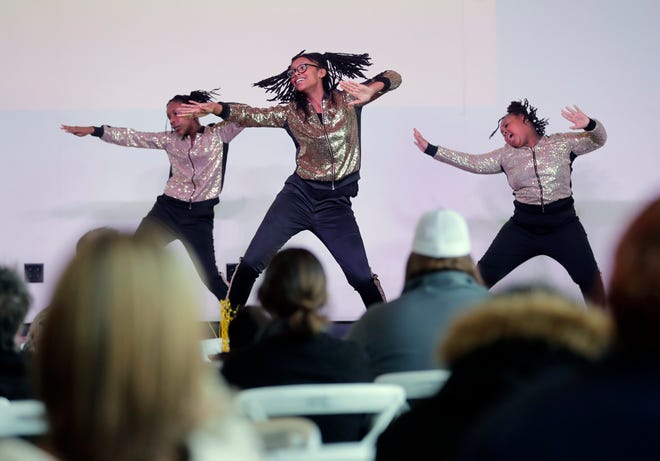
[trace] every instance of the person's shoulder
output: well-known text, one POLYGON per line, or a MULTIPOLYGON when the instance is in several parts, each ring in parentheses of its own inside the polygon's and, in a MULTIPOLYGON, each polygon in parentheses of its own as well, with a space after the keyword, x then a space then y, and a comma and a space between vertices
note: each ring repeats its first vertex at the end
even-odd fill
POLYGON ((336 337, 326 332, 322 332, 315 335, 311 341, 314 346, 319 348, 324 351, 332 350, 332 353, 352 355, 357 351, 362 351, 363 349, 361 345, 349 338, 345 339, 336 337))
POLYGON ((399 310, 405 303, 401 298, 397 298, 391 301, 374 304, 370 306, 359 318, 355 320, 349 331, 348 336, 356 334, 360 332, 364 333, 375 328, 383 328, 386 323, 400 315, 399 310))
POLYGON ((226 120, 221 120, 221 121, 209 123, 210 124, 205 125, 205 129, 204 132, 210 131, 217 130, 221 128, 236 126, 237 128, 241 126, 234 122, 226 120))
POLYGON ((225 373, 230 374, 247 366, 251 368, 257 366, 264 357, 271 349, 259 343, 256 343, 233 349, 230 348, 229 352, 223 353, 222 360, 221 374, 225 375, 225 373))
POLYGON ((329 103, 334 105, 337 107, 349 107, 348 103, 354 99, 347 91, 343 91, 338 89, 334 89, 329 93, 326 94, 326 99, 329 103))
POLYGON ((363 345, 350 339, 344 339, 338 338, 326 333, 320 333, 315 336, 313 345, 311 345, 311 355, 316 355, 324 361, 328 363, 341 363, 348 370, 350 369, 354 375, 366 379, 371 379, 372 377, 369 371, 369 363, 367 354, 363 345))

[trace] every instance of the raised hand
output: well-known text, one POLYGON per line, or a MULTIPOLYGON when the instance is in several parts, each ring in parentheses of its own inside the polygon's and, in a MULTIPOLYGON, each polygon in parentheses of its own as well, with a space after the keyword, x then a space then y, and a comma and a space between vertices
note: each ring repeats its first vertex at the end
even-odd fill
POLYGON ((94 131, 94 126, 75 126, 61 125, 61 129, 67 132, 77 136, 82 137, 87 135, 91 135, 94 131))
POLYGON ((584 129, 589 124, 590 118, 584 114, 578 106, 574 105, 573 108, 566 106, 564 110, 563 109, 561 113, 563 117, 574 124, 568 128, 576 130, 579 129, 584 129))
POLYGON ((423 152, 425 152, 429 144, 428 142, 417 129, 413 129, 414 138, 414 142, 417 147, 423 152))
POLYGON ((362 104, 366 103, 371 100, 374 94, 379 90, 374 87, 358 83, 351 81, 341 81, 340 84, 341 88, 356 99, 348 103, 350 105, 362 104))
POLYGON ((183 117, 199 117, 214 113, 219 114, 222 110, 222 105, 218 103, 214 102, 209 102, 203 103, 191 101, 190 103, 183 103, 179 105, 176 111, 176 115, 183 117))

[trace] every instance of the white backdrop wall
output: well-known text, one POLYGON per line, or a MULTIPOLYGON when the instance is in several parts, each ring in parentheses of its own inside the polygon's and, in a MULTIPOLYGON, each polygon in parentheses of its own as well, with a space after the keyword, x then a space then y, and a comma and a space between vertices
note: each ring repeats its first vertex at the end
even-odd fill
MULTIPOLYGON (((477 176, 450 167, 421 154, 412 143, 412 127, 420 129, 431 142, 478 154, 502 146, 501 137, 487 138, 510 101, 527 97, 550 122, 548 132, 567 131, 569 124, 559 116, 563 105, 576 104, 607 127, 609 138, 605 147, 575 161, 573 179, 577 210, 588 233, 606 281, 609 277, 613 247, 625 224, 641 205, 660 192, 659 165, 654 143, 660 62, 656 48, 660 40, 655 21, 660 9, 654 0, 618 2, 560 0, 527 2, 512 0, 412 0, 394 5, 373 1, 336 0, 326 11, 314 3, 292 0, 278 2, 209 0, 188 2, 158 1, 23 0, 3 3, 0 27, 3 68, 0 90, 0 131, 3 140, 0 191, 4 200, 0 238, 0 263, 22 270, 23 263, 45 263, 45 283, 29 285, 35 300, 27 321, 48 303, 52 289, 79 236, 95 226, 110 226, 132 231, 162 191, 169 170, 164 152, 122 148, 91 138, 78 139, 59 130, 60 124, 129 126, 144 131, 168 130, 164 104, 174 94, 221 86, 221 98, 267 107, 267 95, 250 83, 283 70, 298 50, 370 52, 374 63, 369 75, 391 67, 403 75, 402 87, 363 110, 363 157, 360 193, 353 203, 371 263, 390 299, 399 295, 415 221, 422 212, 438 207, 451 207, 468 217, 477 260, 512 211, 512 196, 504 175, 477 176)), ((225 187, 216 210, 216 255, 221 270, 242 255, 268 206, 294 167, 294 145, 283 130, 247 129, 230 146, 225 187)), ((365 308, 323 246, 308 232, 292 238, 288 246, 305 246, 319 255, 329 276, 331 298, 326 310, 332 320, 354 320, 365 308)), ((557 263, 541 256, 524 264, 496 286, 494 291, 515 283, 540 281, 551 282, 578 299, 578 289, 557 263)), ((217 304, 200 282, 200 319, 218 320, 217 304)), ((186 253, 177 242, 171 251, 186 253)))

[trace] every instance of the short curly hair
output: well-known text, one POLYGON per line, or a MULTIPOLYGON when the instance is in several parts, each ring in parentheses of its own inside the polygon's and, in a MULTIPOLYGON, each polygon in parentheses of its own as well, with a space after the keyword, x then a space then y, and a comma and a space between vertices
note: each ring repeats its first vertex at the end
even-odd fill
MULTIPOLYGON (((526 98, 519 101, 512 101, 507 108, 507 115, 522 115, 524 119, 530 122, 539 136, 543 136, 545 133, 545 129, 548 124, 548 119, 546 118, 539 119, 536 113, 537 109, 531 105, 526 98)), ((500 128, 501 121, 507 116, 505 115, 498 120, 497 128, 491 133, 490 137, 494 136, 500 128)))
POLYGON ((204 103, 212 101, 215 96, 216 98, 219 94, 219 88, 217 88, 208 91, 204 90, 193 90, 190 94, 184 95, 179 94, 172 97, 168 102, 168 104, 171 102, 177 102, 186 103, 195 102, 204 103))

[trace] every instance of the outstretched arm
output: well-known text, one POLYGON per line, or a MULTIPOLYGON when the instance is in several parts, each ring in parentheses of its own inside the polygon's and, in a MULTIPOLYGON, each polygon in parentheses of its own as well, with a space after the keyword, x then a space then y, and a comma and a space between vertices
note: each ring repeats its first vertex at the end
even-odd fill
POLYGON ((414 143, 422 152, 439 161, 456 167, 469 172, 481 174, 494 174, 502 172, 502 168, 500 162, 501 149, 496 150, 485 154, 480 154, 476 155, 452 150, 447 148, 429 143, 417 129, 413 129, 414 143))
POLYGON ((588 116, 584 114, 578 106, 574 105, 573 108, 567 106, 563 109, 561 113, 563 117, 574 124, 568 128, 575 130, 581 129, 585 129, 589 124, 591 120, 588 116))
POLYGON ((67 132, 80 137, 90 135, 94 133, 94 126, 75 126, 61 125, 61 129, 67 132))
POLYGON ((91 135, 97 137, 103 141, 109 143, 129 147, 156 149, 164 149, 168 142, 171 136, 170 132, 154 133, 139 132, 133 129, 127 128, 119 128, 103 125, 98 127, 90 126, 77 126, 61 125, 62 130, 80 137, 91 135))

